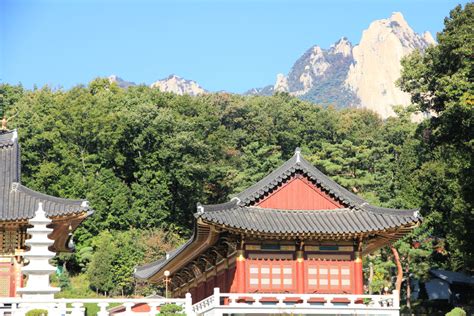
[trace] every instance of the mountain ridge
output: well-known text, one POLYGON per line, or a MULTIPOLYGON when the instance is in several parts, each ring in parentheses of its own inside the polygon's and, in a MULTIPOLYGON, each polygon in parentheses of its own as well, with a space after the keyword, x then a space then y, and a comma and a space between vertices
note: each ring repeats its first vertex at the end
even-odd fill
MULTIPOLYGON (((274 84, 248 90, 244 95, 272 95, 277 92, 284 92, 305 100, 324 105, 332 105, 337 108, 356 107, 371 109, 384 118, 395 115, 392 106, 397 105, 406 106, 410 104, 410 96, 396 87, 395 81, 399 78, 401 69, 400 60, 415 49, 424 50, 430 45, 436 45, 435 40, 429 32, 418 34, 411 28, 400 12, 395 12, 388 18, 373 21, 362 33, 360 41, 357 45, 353 45, 346 37, 342 37, 328 48, 322 48, 318 45, 314 45, 305 51, 295 62, 287 74, 278 73, 274 84)), ((178 94, 200 95, 208 92, 195 81, 182 78, 173 74, 166 78, 153 82, 150 87, 178 94)), ((124 88, 136 85, 113 75, 108 78, 124 88)))
MULTIPOLYGON (((158 80, 149 85, 152 88, 158 89, 163 92, 168 92, 175 93, 181 95, 188 94, 194 96, 202 94, 209 92, 203 88, 195 81, 183 78, 174 74, 170 74, 168 77, 158 80)), ((132 86, 138 85, 134 82, 127 81, 118 76, 113 74, 108 77, 109 82, 115 83, 120 87, 125 89, 132 86)))

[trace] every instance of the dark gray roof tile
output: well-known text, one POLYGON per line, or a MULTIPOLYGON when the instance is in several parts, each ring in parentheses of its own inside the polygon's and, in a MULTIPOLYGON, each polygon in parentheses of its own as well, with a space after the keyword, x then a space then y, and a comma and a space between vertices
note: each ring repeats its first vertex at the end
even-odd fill
POLYGON ((354 234, 372 231, 381 231, 401 226, 415 224, 421 220, 411 212, 407 212, 404 214, 379 214, 364 210, 358 210, 347 208, 331 210, 289 210, 271 209, 255 207, 236 206, 232 208, 205 212, 198 216, 203 220, 211 224, 224 225, 229 228, 271 234, 301 233, 322 234, 339 234, 350 233, 354 234), (309 222, 312 227, 307 227, 309 222))

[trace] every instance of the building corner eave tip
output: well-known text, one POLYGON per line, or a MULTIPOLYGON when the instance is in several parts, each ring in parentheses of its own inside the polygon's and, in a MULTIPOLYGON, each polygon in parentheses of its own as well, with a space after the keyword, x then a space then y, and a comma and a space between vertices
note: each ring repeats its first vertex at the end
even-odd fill
POLYGON ((13 129, 12 134, 12 141, 15 142, 18 140, 18 134, 17 129, 13 129))

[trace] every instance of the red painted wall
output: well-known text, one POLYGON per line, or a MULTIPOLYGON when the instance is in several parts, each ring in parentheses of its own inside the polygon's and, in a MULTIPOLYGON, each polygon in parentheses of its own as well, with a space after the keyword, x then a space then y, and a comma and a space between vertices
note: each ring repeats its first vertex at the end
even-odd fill
MULTIPOLYGON (((335 260, 306 259, 299 265, 296 260, 245 259, 244 263, 245 269, 245 292, 254 293, 252 292, 295 293, 312 293, 331 294, 344 293, 348 294, 357 293, 355 278, 356 272, 353 259, 349 261, 335 260), (299 285, 297 276, 301 272, 303 276, 303 285, 299 285), (298 271, 301 267, 304 271, 298 271)), ((236 267, 234 266, 220 272, 215 276, 211 277, 207 280, 199 283, 196 287, 189 289, 194 303, 198 302, 213 294, 214 287, 219 287, 222 293, 234 292, 238 292, 239 285, 237 283, 239 278, 236 275, 236 267)))
POLYGON ((285 209, 298 210, 322 210, 342 208, 342 205, 327 194, 317 187, 302 175, 296 175, 276 190, 255 205, 264 208, 285 209))
MULTIPOLYGON (((308 293, 348 293, 346 294, 356 293, 355 283, 354 262, 350 261, 324 260, 304 260, 302 265, 298 266, 303 268, 303 285, 299 287, 297 276, 298 265, 296 260, 278 260, 256 259, 247 259, 245 262, 245 286, 246 292, 299 293, 297 292, 308 293)), ((237 288, 237 284, 233 283, 232 289, 237 288)), ((234 289, 230 292, 236 292, 234 289)))

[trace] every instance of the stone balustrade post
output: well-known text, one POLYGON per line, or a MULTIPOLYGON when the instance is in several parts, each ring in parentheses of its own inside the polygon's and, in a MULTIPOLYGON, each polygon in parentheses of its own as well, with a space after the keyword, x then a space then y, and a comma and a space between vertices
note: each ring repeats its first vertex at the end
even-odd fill
POLYGON ((306 307, 310 306, 309 302, 308 304, 309 296, 306 294, 304 294, 301 296, 302 302, 300 305, 306 307))
POLYGON ((400 308, 399 293, 397 290, 393 290, 392 294, 393 298, 393 307, 398 308, 400 308))
POLYGON ((219 307, 220 305, 220 288, 216 287, 215 287, 213 291, 214 301, 214 305, 215 307, 219 307))
POLYGON ((157 312, 157 307, 161 305, 158 303, 148 303, 147 305, 150 307, 149 316, 156 316, 157 312))
POLYGON ((83 303, 72 303, 72 310, 70 316, 84 316, 85 309, 83 307, 83 303))
POLYGON ((254 301, 253 305, 257 306, 261 306, 262 305, 260 301, 262 298, 262 296, 260 295, 254 295, 254 297, 255 301, 254 301))
POLYGON ((354 296, 352 296, 349 298, 350 302, 348 306, 353 307, 355 307, 356 303, 355 305, 356 297, 354 296))
POLYGON ((133 313, 132 309, 135 304, 136 303, 130 302, 126 302, 123 304, 125 308, 125 310, 124 314, 127 316, 131 316, 133 313))
POLYGON ((284 307, 285 305, 284 300, 284 296, 282 295, 278 295, 277 297, 278 301, 277 306, 284 307))
POLYGON ((107 308, 109 305, 109 303, 105 302, 101 302, 97 304, 99 308, 99 310, 97 314, 97 316, 108 316, 109 312, 108 314, 107 308))
POLYGON ((229 295, 229 304, 230 306, 235 305, 236 305, 237 301, 237 296, 233 295, 229 295))
POLYGON ((331 307, 335 306, 334 305, 332 302, 332 301, 334 298, 333 296, 329 296, 329 295, 325 297, 325 301, 326 300, 324 304, 324 306, 331 307))
POLYGON ((185 294, 185 313, 186 315, 190 315, 192 316, 196 314, 193 311, 192 297, 190 293, 189 292, 185 294))

